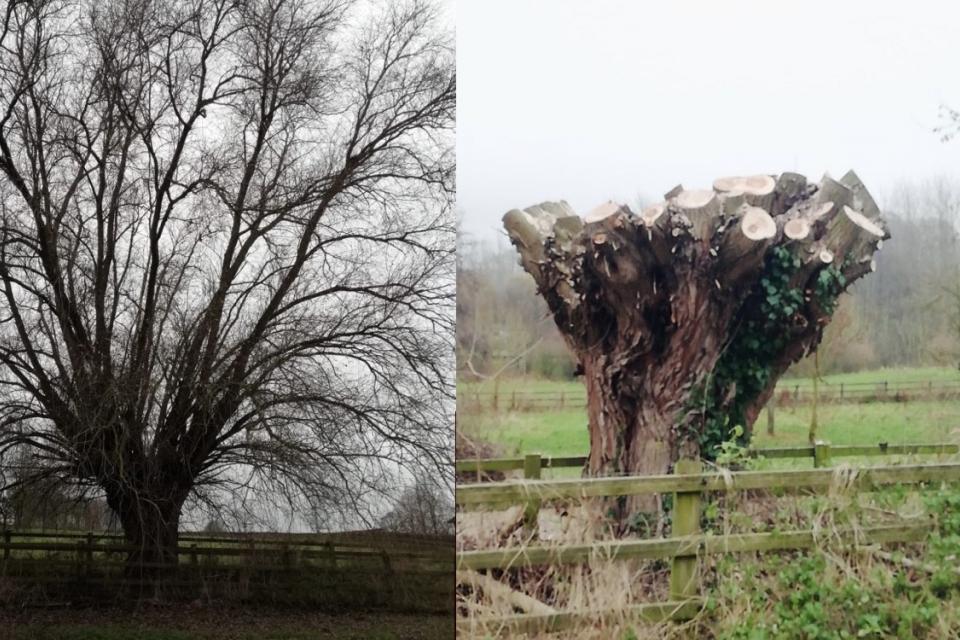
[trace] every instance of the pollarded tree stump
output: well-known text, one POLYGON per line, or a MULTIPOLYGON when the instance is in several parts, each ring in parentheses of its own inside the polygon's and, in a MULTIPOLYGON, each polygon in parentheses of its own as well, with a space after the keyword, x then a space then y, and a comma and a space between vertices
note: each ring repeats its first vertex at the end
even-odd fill
MULTIPOLYGON (((717 179, 712 190, 687 190, 677 186, 666 195, 666 201, 634 214, 627 206, 607 202, 581 218, 564 202, 548 202, 504 215, 504 225, 519 252, 521 265, 533 276, 567 342, 579 360, 587 389, 591 449, 586 474, 667 474, 680 455, 714 457, 721 443, 737 436, 745 442, 758 415, 787 367, 816 348, 841 292, 856 279, 875 269, 874 254, 888 235, 875 202, 852 170, 838 181, 826 176, 817 185, 794 173, 717 179)), ((614 507, 621 522, 635 509, 651 509, 650 500, 619 501, 614 507)))

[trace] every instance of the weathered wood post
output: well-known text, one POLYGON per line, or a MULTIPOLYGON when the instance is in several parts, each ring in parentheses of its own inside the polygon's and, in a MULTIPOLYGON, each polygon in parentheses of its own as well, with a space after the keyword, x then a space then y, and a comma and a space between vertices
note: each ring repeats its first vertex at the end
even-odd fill
POLYGON ((767 413, 767 434, 771 436, 775 434, 775 393, 771 395, 766 407, 767 413))
POLYGON ((92 575, 94 543, 94 535, 91 531, 86 534, 85 563, 85 575, 88 576, 92 575))
POLYGON ((383 563, 385 575, 387 602, 394 605, 395 594, 394 583, 395 578, 389 554, 387 553, 386 549, 381 549, 381 558, 383 563))
MULTIPOLYGON (((678 493, 674 494, 674 511, 672 527, 672 535, 676 537, 694 535, 700 531, 700 507, 701 495, 699 491, 678 493)), ((697 571, 697 555, 694 549, 694 555, 673 557, 670 578, 670 600, 684 600, 698 596, 697 571)), ((703 470, 700 461, 689 459, 679 459, 674 467, 674 474, 698 474, 703 470)))
MULTIPOLYGON (((333 569, 337 569, 337 560, 335 548, 333 542, 328 540, 325 544, 326 556, 329 568, 333 569)), ((479 470, 478 472, 478 478, 479 476, 479 470)))
POLYGON ((830 443, 826 441, 818 440, 814 442, 814 468, 822 468, 830 465, 830 443))
MULTIPOLYGON (((523 522, 525 530, 529 533, 535 533, 537 529, 538 519, 541 503, 540 499, 532 499, 526 503, 523 516, 523 522)), ((542 463, 540 454, 527 454, 524 459, 524 479, 541 479, 541 465, 542 463)))
POLYGON ((844 397, 844 383, 841 382, 840 385, 840 399, 843 399, 844 397))
POLYGON ((5 529, 3 533, 4 547, 3 554, 2 575, 7 576, 8 565, 11 553, 10 545, 11 543, 12 533, 9 529, 5 529))

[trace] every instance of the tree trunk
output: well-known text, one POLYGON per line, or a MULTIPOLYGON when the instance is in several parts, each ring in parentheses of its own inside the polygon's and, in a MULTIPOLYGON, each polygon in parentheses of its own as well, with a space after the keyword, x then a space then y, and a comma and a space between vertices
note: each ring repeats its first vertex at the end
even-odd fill
MULTIPOLYGON (((797 174, 718 179, 712 191, 688 191, 679 186, 667 193, 667 202, 646 208, 640 217, 617 203, 604 203, 582 219, 565 203, 548 203, 506 213, 503 223, 520 254, 521 265, 533 276, 564 338, 578 358, 587 386, 590 448, 586 474, 667 474, 679 456, 712 456, 741 426, 743 443, 786 368, 817 346, 840 293, 854 280, 873 269, 873 255, 887 234, 880 221, 863 214, 873 201, 852 171, 838 182, 825 177, 820 185, 809 185, 797 174)), ((613 513, 621 523, 636 509, 651 509, 652 500, 617 501, 613 513)))
MULTIPOLYGON (((183 503, 182 492, 172 488, 167 494, 161 497, 154 497, 150 494, 127 491, 119 495, 108 496, 108 504, 118 515, 126 542, 132 549, 127 556, 125 573, 132 582, 132 595, 139 597, 155 597, 157 581, 176 572, 178 560, 177 552, 180 515, 183 503)), ((153 491, 160 495, 159 487, 154 487, 153 491)))
MULTIPOLYGON (((659 475, 670 473, 673 462, 680 457, 680 447, 685 446, 684 455, 696 457, 699 453, 696 443, 678 438, 674 425, 678 408, 676 397, 662 391, 670 386, 666 375, 657 375, 657 369, 627 373, 607 366, 607 358, 602 355, 586 353, 582 357, 587 396, 587 409, 589 422, 590 452, 585 473, 592 476, 607 476, 628 474, 659 475)), ((624 523, 630 514, 638 511, 653 512, 657 507, 656 496, 633 496, 610 501, 608 508, 616 522, 624 523)))

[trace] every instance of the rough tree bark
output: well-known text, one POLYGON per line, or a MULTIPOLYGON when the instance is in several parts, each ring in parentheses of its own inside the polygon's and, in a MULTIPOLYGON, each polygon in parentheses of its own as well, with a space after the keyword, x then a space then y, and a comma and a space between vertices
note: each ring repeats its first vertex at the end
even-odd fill
MULTIPOLYGON (((810 184, 800 174, 720 178, 711 191, 672 189, 664 201, 636 215, 628 207, 606 202, 581 219, 565 202, 547 203, 506 213, 503 223, 519 252, 522 266, 533 276, 567 342, 579 360, 587 389, 591 450, 585 473, 593 475, 627 473, 666 474, 680 455, 714 456, 717 446, 742 426, 745 439, 785 368, 816 348, 839 294, 854 280, 876 268, 872 257, 887 234, 874 201, 852 170, 837 182, 826 175, 819 184, 810 184)), ((648 501, 620 502, 615 506, 621 521, 635 508, 650 508, 648 501)))

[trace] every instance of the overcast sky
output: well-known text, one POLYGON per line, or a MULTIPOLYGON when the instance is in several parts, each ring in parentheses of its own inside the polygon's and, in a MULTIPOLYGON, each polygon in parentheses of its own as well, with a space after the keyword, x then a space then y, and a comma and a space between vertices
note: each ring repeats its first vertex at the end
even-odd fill
POLYGON ((941 103, 960 107, 960 2, 692 1, 456 0, 458 107, 457 122, 458 202, 466 231, 491 238, 507 209, 564 198, 581 214, 608 198, 632 204, 641 196, 654 201, 676 184, 707 188, 716 176, 793 171, 817 178, 825 171, 838 176, 853 167, 880 202, 898 181, 955 175, 960 167, 960 139, 944 144, 934 132, 941 103))

